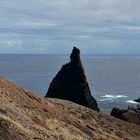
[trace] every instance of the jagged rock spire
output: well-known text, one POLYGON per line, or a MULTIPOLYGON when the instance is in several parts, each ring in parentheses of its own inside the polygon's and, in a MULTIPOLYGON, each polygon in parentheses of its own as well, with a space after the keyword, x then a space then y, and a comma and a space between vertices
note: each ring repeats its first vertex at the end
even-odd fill
POLYGON ((72 54, 71 52, 70 58, 70 62, 62 66, 62 67, 58 73, 54 78, 51 83, 47 93, 45 97, 57 98, 62 99, 68 100, 79 104, 93 109, 99 111, 99 109, 96 101, 92 95, 91 94, 90 89, 87 82, 84 70, 80 57, 80 49, 73 47, 72 54))
POLYGON ((79 62, 81 61, 80 56, 80 50, 78 49, 79 48, 73 47, 72 54, 71 52, 70 59, 72 63, 79 62))

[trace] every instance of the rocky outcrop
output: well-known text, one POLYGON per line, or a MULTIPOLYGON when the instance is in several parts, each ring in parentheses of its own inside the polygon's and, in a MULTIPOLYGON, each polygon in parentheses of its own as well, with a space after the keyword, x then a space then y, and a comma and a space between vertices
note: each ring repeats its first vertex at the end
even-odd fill
POLYGON ((123 109, 113 108, 111 112, 111 116, 113 116, 117 118, 121 119, 128 122, 134 123, 140 125, 140 108, 135 108, 123 109))
POLYGON ((69 101, 57 99, 45 98, 38 97, 31 92, 22 88, 17 87, 16 85, 9 81, 5 79, 0 77, 0 140, 102 140, 140 140, 140 126, 122 121, 113 117, 109 116, 79 105, 69 101))
POLYGON ((133 100, 137 102, 140 103, 140 98, 133 100))
POLYGON ((124 120, 126 119, 124 118, 123 114, 127 112, 127 111, 128 110, 124 109, 121 110, 117 108, 113 108, 111 112, 111 116, 124 120))
POLYGON ((96 101, 92 95, 91 96, 91 92, 87 82, 84 70, 80 57, 80 51, 78 48, 74 47, 72 52, 70 56, 70 62, 62 66, 62 67, 58 73, 52 81, 49 88, 47 93, 45 97, 57 98, 62 99, 68 100, 79 104, 90 108, 94 110, 99 111, 99 109, 96 101))

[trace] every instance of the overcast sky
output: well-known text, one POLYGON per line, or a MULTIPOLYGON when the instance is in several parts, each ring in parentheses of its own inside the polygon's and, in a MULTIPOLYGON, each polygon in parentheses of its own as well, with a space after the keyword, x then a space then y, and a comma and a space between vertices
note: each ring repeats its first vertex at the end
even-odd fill
POLYGON ((81 49, 82 53, 99 54, 122 53, 120 54, 129 53, 140 53, 140 0, 0 0, 0 53, 62 53, 69 53, 73 46, 77 46, 81 49))

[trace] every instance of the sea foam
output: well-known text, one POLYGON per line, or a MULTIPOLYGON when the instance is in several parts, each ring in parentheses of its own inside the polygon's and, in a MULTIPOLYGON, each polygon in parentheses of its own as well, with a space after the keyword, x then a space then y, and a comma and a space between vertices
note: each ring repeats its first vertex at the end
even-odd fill
POLYGON ((132 100, 128 100, 128 101, 125 102, 127 103, 136 104, 140 104, 137 102, 132 100))
POLYGON ((127 98, 127 96, 125 95, 114 95, 106 94, 108 95, 99 96, 103 99, 98 100, 100 101, 104 101, 116 99, 121 98, 127 98))

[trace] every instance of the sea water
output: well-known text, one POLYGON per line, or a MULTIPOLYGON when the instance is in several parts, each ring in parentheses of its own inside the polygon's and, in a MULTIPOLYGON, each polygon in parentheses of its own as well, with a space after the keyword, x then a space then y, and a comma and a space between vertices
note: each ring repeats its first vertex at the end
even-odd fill
MULTIPOLYGON (((101 112, 109 114, 112 108, 115 107, 126 108, 128 105, 135 106, 138 104, 132 100, 140 97, 140 55, 82 55, 82 60, 85 71, 87 78, 92 94, 98 102, 101 112)), ((49 85, 52 80, 57 73, 59 71, 63 64, 69 62, 69 55, 43 54, 44 55, 38 54, 34 55, 28 54, 29 55, 17 54, 0 54, 0 75, 14 82, 18 85, 34 92, 40 96, 45 96, 46 93, 49 87, 49 85)))

